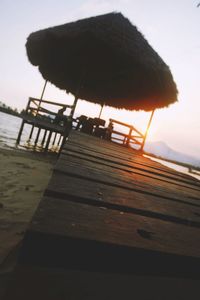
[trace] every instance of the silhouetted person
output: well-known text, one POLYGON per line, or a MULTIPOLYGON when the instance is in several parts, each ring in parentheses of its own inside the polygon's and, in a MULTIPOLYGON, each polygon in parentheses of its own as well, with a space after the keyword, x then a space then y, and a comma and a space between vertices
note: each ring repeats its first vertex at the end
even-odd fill
POLYGON ((84 125, 88 118, 86 117, 88 116, 82 115, 76 119, 78 121, 75 129, 78 130, 80 129, 81 131, 81 129, 84 125))
POLYGON ((66 109, 66 107, 62 107, 64 108, 59 109, 57 114, 54 120, 54 123, 58 125, 61 125, 61 122, 65 123, 66 121, 66 116, 63 115, 66 109))
POLYGON ((93 119, 92 118, 88 118, 90 119, 86 120, 82 126, 81 131, 88 134, 92 134, 93 133, 94 123, 93 119))
POLYGON ((106 130, 105 137, 106 138, 104 139, 111 140, 112 132, 114 127, 112 122, 110 120, 110 122, 106 130))

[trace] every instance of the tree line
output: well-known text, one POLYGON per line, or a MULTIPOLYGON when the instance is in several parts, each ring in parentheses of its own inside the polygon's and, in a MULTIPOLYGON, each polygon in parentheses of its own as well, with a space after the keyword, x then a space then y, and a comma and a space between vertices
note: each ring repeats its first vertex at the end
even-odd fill
POLYGON ((0 101, 0 111, 5 113, 17 116, 21 116, 22 110, 20 113, 17 108, 13 108, 9 106, 8 106, 4 103, 0 101))

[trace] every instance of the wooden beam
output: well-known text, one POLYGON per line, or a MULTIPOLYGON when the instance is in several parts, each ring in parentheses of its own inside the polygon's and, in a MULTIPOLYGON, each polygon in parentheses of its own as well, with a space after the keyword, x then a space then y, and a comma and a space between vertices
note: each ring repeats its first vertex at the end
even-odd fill
POLYGON ((62 106, 69 108, 73 107, 71 106, 73 105, 66 105, 62 103, 59 103, 48 100, 43 100, 42 98, 42 100, 37 98, 29 97, 29 100, 33 102, 35 101, 39 101, 37 102, 42 101, 40 102, 45 103, 59 106, 64 107, 62 106))
POLYGON ((102 103, 99 115, 98 119, 99 118, 101 118, 102 113, 105 103, 106 102, 102 103))
POLYGON ((151 114, 147 127, 146 131, 144 135, 144 138, 140 149, 142 152, 146 141, 146 140, 148 132, 149 129, 152 121, 155 110, 156 109, 154 109, 151 114))

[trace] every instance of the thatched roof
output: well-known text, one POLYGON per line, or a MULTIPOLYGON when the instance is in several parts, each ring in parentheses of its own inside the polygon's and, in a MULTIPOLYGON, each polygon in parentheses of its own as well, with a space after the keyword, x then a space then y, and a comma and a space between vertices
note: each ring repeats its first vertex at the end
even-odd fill
POLYGON ((150 110, 167 106, 177 100, 177 90, 171 73, 169 68, 160 57, 152 48, 136 27, 131 24, 129 20, 120 13, 112 13, 104 15, 97 16, 42 30, 33 33, 29 36, 26 44, 28 57, 32 64, 38 66, 40 71, 45 79, 51 82, 61 89, 74 94, 78 93, 79 98, 96 103, 104 103, 107 105, 120 108, 150 110), (81 81, 81 85, 78 89, 78 87, 81 81))

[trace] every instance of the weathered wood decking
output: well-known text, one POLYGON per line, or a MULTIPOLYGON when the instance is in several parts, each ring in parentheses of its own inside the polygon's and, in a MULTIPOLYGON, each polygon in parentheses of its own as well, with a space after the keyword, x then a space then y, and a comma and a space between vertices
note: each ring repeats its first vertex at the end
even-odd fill
POLYGON ((70 136, 59 158, 48 186, 24 239, 13 281, 12 287, 8 292, 7 299, 140 299, 199 299, 200 290, 199 286, 200 272, 200 182, 192 177, 182 174, 161 165, 142 156, 133 150, 87 135, 73 131, 70 136))

